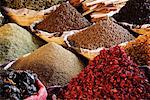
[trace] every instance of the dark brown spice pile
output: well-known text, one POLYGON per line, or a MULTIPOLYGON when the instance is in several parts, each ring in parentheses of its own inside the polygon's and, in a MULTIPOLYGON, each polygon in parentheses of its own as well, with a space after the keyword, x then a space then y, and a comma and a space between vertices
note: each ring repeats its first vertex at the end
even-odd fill
POLYGON ((131 24, 135 24, 139 25, 148 24, 150 23, 150 0, 129 0, 126 4, 119 12, 120 13, 118 13, 113 16, 117 21, 122 22, 126 22, 131 24))
POLYGON ((133 100, 146 99, 150 98, 150 85, 147 79, 143 73, 144 72, 140 71, 136 64, 129 58, 123 49, 118 46, 111 48, 108 50, 102 50, 98 56, 93 59, 95 60, 90 61, 88 66, 78 75, 78 77, 72 79, 65 89, 60 93, 59 98, 64 99, 76 99, 81 100, 86 99, 84 100, 107 99, 115 99, 120 100, 118 99, 127 100, 133 100))
POLYGON ((131 55, 131 57, 137 64, 142 65, 150 65, 150 34, 147 34, 140 36, 133 41, 128 43, 124 48, 125 48, 125 50, 130 57, 131 55))
POLYGON ((82 31, 72 35, 68 37, 68 40, 71 46, 76 47, 88 49, 96 49, 100 47, 106 47, 108 48, 114 45, 115 45, 128 41, 133 40, 134 38, 127 30, 115 23, 109 19, 103 19, 105 20, 100 20, 100 21, 96 23, 96 25, 91 26, 85 30, 82 31))
POLYGON ((83 17, 75 8, 68 3, 64 3, 60 5, 55 11, 51 12, 47 18, 40 23, 36 25, 36 27, 37 29, 46 31, 51 33, 54 32, 61 32, 65 31, 76 30, 84 28, 90 25, 90 21, 89 23, 88 20, 83 17))

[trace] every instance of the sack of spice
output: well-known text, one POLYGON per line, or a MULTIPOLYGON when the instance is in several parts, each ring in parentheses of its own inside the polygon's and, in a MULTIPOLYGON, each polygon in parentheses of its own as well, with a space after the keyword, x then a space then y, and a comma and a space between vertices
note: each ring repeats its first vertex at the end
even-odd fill
POLYGON ((47 91, 45 87, 41 82, 40 80, 36 80, 36 83, 39 89, 37 94, 31 96, 26 98, 25 100, 47 100, 47 94, 48 96, 47 91))
POLYGON ((148 79, 150 83, 150 66, 145 65, 143 66, 138 67, 141 69, 139 70, 142 70, 147 78, 148 78, 148 79))
POLYGON ((78 7, 84 0, 68 0, 72 6, 73 5, 74 7, 78 7))
POLYGON ((149 99, 150 97, 150 86, 149 82, 143 72, 138 68, 137 64, 134 63, 121 47, 117 46, 116 46, 107 50, 105 49, 101 50, 99 55, 89 62, 89 65, 78 74, 78 76, 72 79, 64 90, 58 95, 57 94, 57 98, 64 99, 87 99, 91 100, 96 99, 122 99, 126 100, 131 99, 131 100, 135 99, 149 99))
POLYGON ((64 86, 60 86, 56 85, 55 86, 51 86, 47 87, 48 96, 47 99, 53 100, 57 100, 56 97, 64 88, 64 86))
POLYGON ((8 100, 13 100, 11 99, 16 100, 22 99, 29 100, 46 100, 47 94, 47 93, 45 86, 40 82, 41 81, 37 79, 37 76, 30 71, 21 71, 17 70, 19 71, 11 70, 5 70, 1 69, 0 72, 0 97, 4 98, 8 100))
POLYGON ((86 0, 82 2, 81 1, 82 7, 84 11, 83 15, 85 16, 86 15, 90 15, 92 19, 92 20, 104 18, 110 16, 112 16, 118 12, 125 4, 128 0, 86 0))
MULTIPOLYGON (((145 27, 147 28, 133 28, 132 30, 137 33, 140 34, 150 34, 150 27, 145 27)), ((150 25, 149 24, 149 26, 150 26, 150 25)))
POLYGON ((9 16, 9 17, 11 21, 16 23, 22 26, 30 26, 33 22, 38 21, 44 19, 47 15, 47 13, 49 13, 53 10, 55 10, 56 6, 52 6, 54 7, 51 7, 47 9, 38 11, 32 10, 25 8, 18 9, 14 9, 6 7, 2 7, 6 15, 9 16))
POLYGON ((60 41, 60 43, 58 44, 64 43, 62 38, 60 38, 60 37, 64 31, 78 30, 86 27, 91 25, 91 23, 85 18, 71 5, 67 2, 68 3, 63 3, 57 7, 55 8, 57 9, 49 13, 47 17, 45 19, 38 22, 33 23, 31 26, 31 30, 37 35, 48 42, 49 42, 52 41, 50 42, 60 41), (57 37, 53 39, 55 40, 53 41, 54 40, 50 37, 57 37))
POLYGON ((130 0, 128 1, 127 1, 126 5, 123 7, 121 9, 117 14, 113 15, 113 16, 119 23, 125 25, 123 26, 128 26, 130 29, 137 33, 142 34, 150 33, 150 8, 149 9, 150 5, 150 1, 148 0, 130 0))
POLYGON ((0 11, 0 27, 2 25, 4 17, 1 13, 0 11))
MULTIPOLYGON (((146 34, 150 34, 150 24, 138 25, 133 26, 135 25, 127 25, 126 23, 127 27, 130 26, 130 29, 135 32, 139 34, 139 35, 146 34)), ((124 25, 124 23, 121 24, 124 25)))
POLYGON ((106 19, 100 20, 97 23, 86 28, 78 31, 71 32, 67 34, 62 34, 64 35, 63 37, 65 41, 68 46, 74 49, 79 53, 88 58, 91 59, 96 55, 97 55, 101 48, 108 48, 112 46, 116 45, 133 40, 136 38, 125 29, 121 26, 115 23, 109 18, 106 19))

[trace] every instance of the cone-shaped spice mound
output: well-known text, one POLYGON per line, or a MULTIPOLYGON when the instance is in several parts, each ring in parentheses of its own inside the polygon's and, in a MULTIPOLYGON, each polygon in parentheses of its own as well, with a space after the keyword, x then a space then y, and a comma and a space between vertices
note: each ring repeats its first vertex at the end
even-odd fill
POLYGON ((98 56, 93 59, 95 60, 90 61, 88 66, 78 75, 78 77, 72 79, 63 92, 61 92, 61 96, 59 96, 60 98, 65 99, 87 99, 91 100, 96 99, 121 99, 125 100, 132 99, 130 100, 137 99, 146 99, 150 98, 150 86, 147 79, 146 78, 143 73, 138 68, 136 64, 132 62, 126 54, 124 50, 123 50, 118 46, 111 48, 108 50, 102 50, 98 56))
POLYGON ((83 65, 79 59, 71 52, 65 49, 59 45, 54 43, 50 43, 46 45, 45 45, 38 49, 34 52, 28 56, 23 58, 20 58, 12 67, 12 68, 20 70, 30 70, 36 73, 38 73, 37 74, 44 85, 48 86, 59 85, 65 85, 82 70, 83 66, 83 65))
POLYGON ((130 42, 124 47, 125 49, 125 50, 130 57, 131 55, 131 57, 137 64, 142 65, 150 65, 150 34, 146 34, 141 36, 140 36, 136 39, 135 40, 130 42))
POLYGON ((139 25, 148 24, 150 23, 150 0, 129 0, 126 4, 119 12, 120 13, 118 13, 113 16, 117 21, 122 22, 126 22, 131 24, 135 24, 139 25))
POLYGON ((83 17, 75 8, 68 3, 64 3, 62 4, 54 11, 50 13, 48 17, 36 26, 37 29, 43 30, 51 33, 54 32, 60 32, 72 30, 76 30, 81 29, 90 25, 90 21, 89 23, 88 20, 83 17))
POLYGON ((125 29, 117 24, 113 22, 109 19, 104 19, 106 20, 101 20, 97 23, 94 25, 93 25, 82 31, 74 34, 68 37, 68 40, 71 46, 76 47, 88 49, 96 49, 100 47, 106 47, 108 48, 114 45, 115 45, 132 40, 133 39, 135 38, 125 29))
POLYGON ((9 24, 6 24, 0 27, 0 64, 4 63, 8 61, 14 60, 20 56, 21 56, 33 51, 34 50, 38 48, 38 47, 39 46, 34 43, 32 38, 33 38, 31 34, 26 30, 16 24, 12 23, 7 23, 9 24))

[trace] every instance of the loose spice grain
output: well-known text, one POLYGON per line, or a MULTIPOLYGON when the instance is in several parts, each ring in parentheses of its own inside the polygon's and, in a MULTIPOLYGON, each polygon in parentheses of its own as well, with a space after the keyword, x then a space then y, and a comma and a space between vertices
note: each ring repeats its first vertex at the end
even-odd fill
POLYGON ((117 21, 122 22, 126 22, 131 24, 135 24, 139 25, 148 24, 150 23, 150 0, 129 0, 126 4, 119 12, 120 13, 118 13, 113 16, 117 21))
POLYGON ((115 45, 132 40, 135 38, 125 29, 117 24, 113 22, 109 19, 103 19, 105 20, 101 20, 94 25, 89 27, 86 29, 80 32, 74 34, 68 37, 68 40, 71 46, 76 47, 88 49, 96 49, 100 47, 106 47, 108 48, 114 45, 115 45))
POLYGON ((65 31, 76 30, 84 28, 90 25, 90 22, 86 19, 72 6, 68 3, 64 3, 60 5, 55 11, 51 12, 47 18, 40 23, 36 25, 36 27, 37 29, 46 31, 51 33, 54 32, 61 32, 65 31))
POLYGON ((127 44, 124 48, 125 48, 125 50, 130 57, 131 55, 131 57, 137 64, 142 65, 150 65, 150 34, 147 34, 140 36, 133 41, 132 41, 128 43, 127 44))

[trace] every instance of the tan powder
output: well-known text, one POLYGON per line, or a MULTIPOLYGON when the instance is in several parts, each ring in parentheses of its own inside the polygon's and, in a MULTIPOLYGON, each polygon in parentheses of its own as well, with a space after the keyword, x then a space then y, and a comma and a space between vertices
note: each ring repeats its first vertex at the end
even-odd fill
POLYGON ((12 68, 22 70, 31 70, 36 73, 39 77, 39 78, 46 86, 57 85, 65 85, 74 77, 82 70, 83 66, 83 65, 77 57, 71 52, 65 49, 59 45, 54 43, 50 43, 38 49, 30 55, 24 58, 19 59, 13 66, 12 68))

